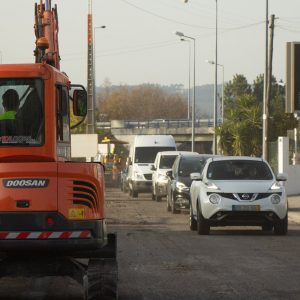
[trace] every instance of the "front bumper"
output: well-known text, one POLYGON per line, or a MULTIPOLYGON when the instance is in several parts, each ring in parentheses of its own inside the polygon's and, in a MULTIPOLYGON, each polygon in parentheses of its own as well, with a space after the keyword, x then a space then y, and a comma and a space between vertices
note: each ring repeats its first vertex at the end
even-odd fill
POLYGON ((150 180, 148 181, 132 181, 133 190, 139 192, 145 192, 145 193, 153 191, 152 190, 152 181, 150 180))
POLYGON ((213 225, 218 225, 222 226, 227 225, 262 225, 266 223, 276 223, 280 219, 284 219, 287 214, 287 210, 288 208, 286 196, 285 194, 281 196, 281 201, 277 204, 273 204, 270 199, 271 192, 266 198, 253 201, 240 201, 229 199, 223 196, 218 204, 212 204, 209 200, 207 195, 201 198, 201 209, 203 217, 208 220, 213 225))
POLYGON ((176 208, 181 209, 189 209, 190 205, 190 195, 189 190, 182 190, 176 189, 174 192, 174 203, 176 208))

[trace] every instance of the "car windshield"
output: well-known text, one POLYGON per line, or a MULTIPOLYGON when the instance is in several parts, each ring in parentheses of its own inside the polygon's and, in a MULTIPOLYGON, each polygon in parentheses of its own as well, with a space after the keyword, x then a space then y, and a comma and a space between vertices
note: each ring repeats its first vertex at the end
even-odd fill
POLYGON ((158 152, 167 151, 173 151, 176 149, 173 147, 137 147, 135 150, 135 157, 134 162, 137 163, 153 163, 155 159, 158 152))
POLYGON ((174 162, 177 156, 178 155, 162 155, 160 161, 159 168, 162 169, 171 169, 174 162))
POLYGON ((31 146, 40 145, 43 140, 44 113, 43 104, 43 82, 41 79, 33 78, 6 78, 0 80, 0 146, 24 146, 28 145, 31 146))
POLYGON ((240 160, 226 160, 222 161, 214 161, 210 163, 207 172, 207 178, 215 180, 272 180, 273 178, 272 172, 266 163, 262 161, 240 160))
POLYGON ((181 176, 185 177, 189 177, 191 173, 202 173, 203 168, 207 159, 208 158, 204 158, 195 157, 191 158, 187 158, 181 159, 179 166, 178 173, 181 176))

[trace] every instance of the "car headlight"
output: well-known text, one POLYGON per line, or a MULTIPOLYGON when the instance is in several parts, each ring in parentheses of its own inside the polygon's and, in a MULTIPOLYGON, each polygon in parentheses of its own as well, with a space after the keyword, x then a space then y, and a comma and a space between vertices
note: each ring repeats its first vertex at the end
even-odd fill
POLYGON ((277 182, 274 182, 270 188, 270 190, 280 190, 281 189, 281 185, 277 182))
POLYGON ((140 180, 144 180, 144 177, 142 173, 135 173, 135 175, 136 179, 140 180))
POLYGON ((186 186, 184 183, 180 182, 176 182, 176 187, 180 189, 187 187, 186 186))
POLYGON ((213 204, 219 204, 219 203, 221 199, 220 195, 216 194, 217 193, 214 193, 210 194, 208 198, 209 198, 209 201, 213 204))
POLYGON ((176 188, 181 189, 189 188, 184 184, 185 183, 180 182, 176 182, 176 188))
POLYGON ((158 174, 158 179, 159 181, 163 181, 168 179, 167 176, 166 176, 162 174, 158 174))
POLYGON ((270 198, 272 204, 279 204, 281 199, 281 197, 277 194, 272 194, 270 198))
POLYGON ((219 190, 219 188, 212 182, 208 182, 207 181, 206 186, 208 189, 212 189, 219 190))

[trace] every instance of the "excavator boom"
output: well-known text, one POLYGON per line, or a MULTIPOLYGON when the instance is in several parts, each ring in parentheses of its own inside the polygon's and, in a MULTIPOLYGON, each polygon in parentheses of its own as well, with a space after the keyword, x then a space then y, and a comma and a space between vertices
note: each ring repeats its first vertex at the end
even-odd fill
POLYGON ((35 24, 34 24, 36 40, 36 48, 34 52, 35 58, 36 56, 35 63, 40 63, 44 61, 48 64, 60 70, 60 60, 58 42, 58 30, 59 32, 58 22, 57 5, 53 9, 51 4, 51 0, 44 0, 46 1, 40 0, 40 4, 35 3, 35 24))

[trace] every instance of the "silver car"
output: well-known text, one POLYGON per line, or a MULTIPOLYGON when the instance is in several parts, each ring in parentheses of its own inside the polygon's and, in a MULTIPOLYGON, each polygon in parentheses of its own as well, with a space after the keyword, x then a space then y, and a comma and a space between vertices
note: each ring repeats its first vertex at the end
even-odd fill
POLYGON ((193 172, 190 176, 193 181, 190 190, 191 201, 190 210, 190 230, 197 230, 199 234, 209 234, 211 226, 225 226, 229 225, 246 226, 261 226, 263 230, 271 231, 274 229, 275 234, 282 235, 287 234, 288 228, 288 208, 286 191, 284 185, 279 182, 287 180, 287 174, 279 174, 275 177, 268 163, 264 160, 260 158, 248 157, 216 157, 208 160, 203 170, 202 174, 193 172))

